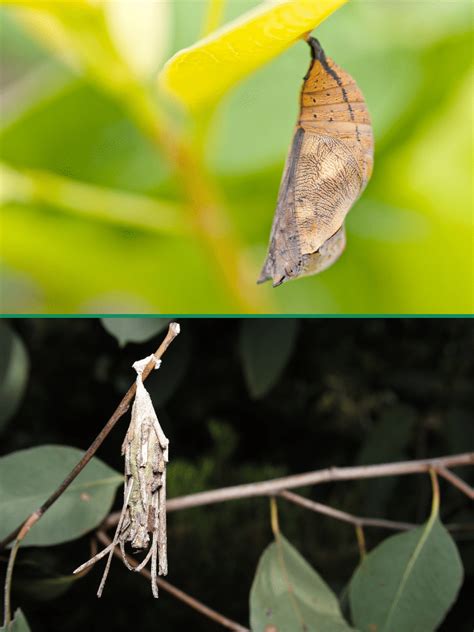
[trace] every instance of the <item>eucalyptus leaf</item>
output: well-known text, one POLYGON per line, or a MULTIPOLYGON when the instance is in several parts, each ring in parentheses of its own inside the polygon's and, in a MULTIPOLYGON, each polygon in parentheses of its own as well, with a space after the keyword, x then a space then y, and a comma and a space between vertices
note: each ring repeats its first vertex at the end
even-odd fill
POLYGON ((116 338, 118 344, 122 347, 130 342, 139 343, 148 341, 162 331, 168 326, 170 319, 164 318, 111 318, 102 318, 101 321, 106 331, 116 338))
POLYGON ((362 632, 401 632, 431 632, 436 630, 453 603, 461 586, 463 575, 462 565, 455 543, 440 521, 436 511, 425 525, 405 533, 389 537, 364 558, 350 582, 349 595, 351 610, 354 623, 362 632))
MULTIPOLYGON (((0 539, 5 537, 26 519, 29 514, 38 508, 62 481, 83 455, 83 451, 71 447, 58 445, 45 445, 15 452, 0 459, 0 539)), ((117 488, 123 481, 123 476, 94 457, 86 467, 25 537, 24 544, 38 546, 52 545, 76 539, 99 525, 110 511, 117 488)))
POLYGON ((4 428, 6 424, 15 413, 22 400, 28 378, 29 366, 29 360, 27 352, 22 341, 6 322, 0 322, 0 431, 4 428))
POLYGON ((17 609, 14 614, 14 616, 8 628, 4 626, 0 627, 0 632, 6 632, 8 629, 8 632, 32 632, 25 617, 23 613, 20 609, 17 609))
POLYGON ((314 569, 310 566, 293 546, 280 534, 274 543, 270 544, 264 552, 259 562, 250 595, 250 615, 252 632, 266 632, 273 630, 280 632, 347 632, 354 630, 346 622, 342 616, 337 598, 331 590, 314 569))
POLYGON ((252 397, 257 398, 264 396, 278 381, 289 359, 294 347, 299 323, 294 319, 249 319, 243 321, 240 337, 240 351, 245 379, 249 391, 252 397))

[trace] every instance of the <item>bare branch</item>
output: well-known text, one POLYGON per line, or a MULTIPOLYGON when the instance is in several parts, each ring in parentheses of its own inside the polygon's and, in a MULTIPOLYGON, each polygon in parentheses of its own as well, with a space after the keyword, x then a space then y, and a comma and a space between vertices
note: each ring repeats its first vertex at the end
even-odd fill
POLYGON ((463 480, 448 469, 442 466, 439 466, 435 468, 438 474, 444 478, 466 495, 472 500, 474 499, 474 489, 463 480))
POLYGON ((421 473, 428 472, 430 468, 467 466, 474 465, 474 452, 459 454, 431 459, 407 461, 373 465, 338 468, 334 467, 265 481, 229 487, 183 496, 168 500, 167 511, 173 511, 238 499, 276 494, 284 490, 329 482, 421 473))
POLYGON ((398 522, 382 519, 366 518, 357 516, 308 499, 302 496, 289 491, 283 491, 278 494, 289 501, 300 506, 318 513, 323 514, 342 521, 352 524, 357 527, 368 526, 373 527, 377 527, 396 530, 408 530, 420 526, 412 523, 398 522))
MULTIPOLYGON (((20 541, 24 538, 29 530, 44 514, 62 494, 83 469, 92 458, 102 443, 121 417, 126 413, 135 394, 136 388, 135 380, 114 412, 78 463, 59 486, 41 506, 41 507, 34 512, 16 529, 0 542, 0 549, 5 548, 10 542, 16 538, 20 541)), ((154 356, 159 359, 164 354, 171 343, 179 333, 180 329, 178 324, 171 322, 167 334, 155 353, 154 356)), ((151 360, 143 371, 143 379, 144 381, 155 367, 155 361, 151 360)))
MULTIPOLYGON (((157 577, 158 586, 201 614, 214 621, 226 628, 235 632, 250 632, 249 629, 231 620, 205 605, 201 602, 182 591, 160 577, 157 577)), ((98 531, 96 535, 99 541, 107 547, 111 545, 112 541, 108 537, 103 531, 98 531)), ((151 573, 145 568, 141 568, 140 573, 149 579, 151 578, 151 573)), ((120 552, 116 547, 113 554, 120 559, 123 559, 120 552)), ((138 567, 138 562, 129 556, 128 560, 138 567)))

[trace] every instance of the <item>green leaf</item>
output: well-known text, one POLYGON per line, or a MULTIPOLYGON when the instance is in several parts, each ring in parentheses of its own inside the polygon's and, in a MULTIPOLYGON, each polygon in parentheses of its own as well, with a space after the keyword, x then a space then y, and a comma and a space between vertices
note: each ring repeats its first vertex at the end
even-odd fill
POLYGON ((390 537, 368 554, 351 579, 349 590, 350 605, 354 624, 363 632, 401 632, 430 632, 436 629, 448 611, 455 599, 462 582, 463 572, 461 561, 455 543, 440 521, 436 509, 425 525, 406 533, 390 537))
MULTIPOLYGON (((83 455, 83 451, 68 446, 52 445, 45 445, 12 453, 0 459, 0 539, 5 537, 27 518, 30 513, 38 508, 62 481, 83 455)), ((24 541, 26 545, 42 546, 62 543, 78 538, 97 526, 110 511, 117 487, 124 481, 122 476, 97 458, 93 458, 87 466, 26 536, 24 541)))
POLYGON ((312 30, 347 0, 321 0, 317 3, 312 0, 280 0, 276 3, 264 3, 192 46, 179 52, 168 61, 159 77, 160 86, 190 108, 201 108, 215 102, 227 91, 239 81, 283 52, 307 32, 312 30))
POLYGON ((250 593, 250 615, 252 632, 265 632, 273 629, 278 632, 290 631, 294 632, 348 632, 353 629, 344 621, 336 596, 322 579, 291 544, 283 536, 278 535, 277 540, 266 548, 260 560, 250 593))
POLYGON ((25 389, 27 381, 29 369, 29 361, 27 353, 22 341, 10 327, 6 322, 0 322, 0 348, 2 351, 0 355, 0 431, 3 429, 9 420, 15 413, 22 399, 25 389))
POLYGON ((246 383, 252 397, 259 398, 266 394, 278 381, 294 348, 298 326, 298 321, 293 319, 259 319, 255 320, 243 320, 240 337, 240 351, 246 383))
POLYGON ((20 609, 17 609, 14 614, 14 616, 9 626, 7 627, 4 626, 0 627, 0 632, 6 632, 8 630, 8 632, 32 632, 25 617, 23 613, 20 609))
POLYGON ((147 341, 154 337, 168 326, 170 319, 166 318, 117 318, 111 317, 101 319, 102 324, 108 333, 115 337, 118 343, 121 347, 125 346, 128 342, 139 343, 147 341))

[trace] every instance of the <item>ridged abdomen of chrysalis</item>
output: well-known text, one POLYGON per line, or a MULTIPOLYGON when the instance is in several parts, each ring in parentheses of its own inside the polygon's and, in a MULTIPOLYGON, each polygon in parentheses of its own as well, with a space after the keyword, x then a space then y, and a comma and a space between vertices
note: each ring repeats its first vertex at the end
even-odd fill
POLYGON ((296 277, 320 272, 336 261, 345 247, 344 218, 363 190, 372 172, 373 158, 373 138, 369 115, 361 92, 350 75, 325 56, 317 40, 310 38, 308 42, 312 51, 312 62, 304 82, 300 99, 300 112, 292 145, 286 162, 270 239, 269 251, 259 282, 272 278, 274 286, 296 277))
POLYGON ((364 98, 354 79, 331 59, 320 53, 317 58, 313 60, 302 89, 300 104, 300 116, 297 124, 307 132, 318 135, 327 135, 335 139, 341 140, 346 146, 350 147, 358 163, 362 173, 364 187, 369 179, 372 172, 373 162, 373 136, 370 118, 364 98))

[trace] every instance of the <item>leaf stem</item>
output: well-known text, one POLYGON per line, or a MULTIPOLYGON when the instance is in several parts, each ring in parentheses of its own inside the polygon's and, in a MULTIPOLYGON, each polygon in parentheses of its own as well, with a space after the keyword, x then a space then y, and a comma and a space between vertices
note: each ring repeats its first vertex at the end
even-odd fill
POLYGON ((277 502, 275 496, 270 496, 270 519, 272 531, 275 539, 278 539, 280 532, 278 515, 278 511, 277 502))
POLYGON ((355 527, 356 536, 359 550, 360 558, 361 563, 366 555, 366 545, 364 532, 363 528, 361 524, 356 524, 355 527))
POLYGON ((438 480, 435 468, 430 467, 429 472, 431 480, 432 486, 432 503, 430 520, 434 519, 438 515, 439 511, 440 499, 440 493, 438 480))
POLYGON ((4 621, 3 625, 6 631, 9 629, 11 621, 11 590, 14 565, 17 554, 21 541, 20 539, 16 539, 14 544, 10 552, 7 569, 4 587, 4 621))

